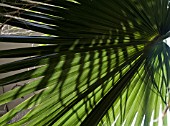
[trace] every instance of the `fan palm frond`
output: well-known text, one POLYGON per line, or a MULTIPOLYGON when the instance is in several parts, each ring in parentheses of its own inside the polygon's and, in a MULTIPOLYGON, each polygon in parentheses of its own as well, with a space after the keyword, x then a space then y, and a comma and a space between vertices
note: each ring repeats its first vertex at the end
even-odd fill
POLYGON ((144 124, 149 125, 153 111, 155 120, 158 117, 160 105, 167 109, 169 101, 168 96, 169 90, 170 48, 162 41, 169 37, 170 23, 169 25, 170 17, 169 15, 170 11, 168 0, 95 0, 26 0, 1 0, 0 7, 0 23, 7 24, 45 34, 49 36, 14 36, 0 35, 0 42, 25 43, 34 43, 38 46, 1 50, 0 53, 0 58, 21 58, 16 61, 7 63, 0 65, 0 73, 5 74, 13 72, 17 72, 0 79, 0 85, 5 86, 25 81, 28 83, 4 93, 0 97, 0 104, 2 105, 24 96, 30 97, 1 117, 0 122, 1 125, 46 125, 80 125, 84 126, 101 125, 120 125, 124 123, 127 126, 132 124, 134 117, 136 117, 136 125, 144 124), (17 122, 11 123, 10 121, 20 112, 26 110, 31 110, 17 122), (38 45, 43 43, 43 46, 38 45))

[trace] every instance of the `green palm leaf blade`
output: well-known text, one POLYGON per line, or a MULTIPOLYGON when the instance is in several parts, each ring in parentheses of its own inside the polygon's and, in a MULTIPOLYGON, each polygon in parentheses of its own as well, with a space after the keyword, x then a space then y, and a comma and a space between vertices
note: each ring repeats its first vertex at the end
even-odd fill
POLYGON ((0 79, 0 86, 6 86, 26 81, 28 83, 13 89, 0 95, 0 105, 6 104, 21 97, 29 97, 0 118, 0 125, 12 125, 16 126, 21 125, 52 125, 56 126, 63 125, 80 125, 84 126, 91 125, 113 125, 131 125, 136 117, 135 125, 139 125, 143 122, 145 126, 150 125, 152 113, 155 120, 158 118, 160 105, 165 109, 169 103, 168 94, 169 82, 170 48, 162 41, 169 36, 170 23, 168 23, 170 19, 169 14, 169 4, 168 0, 161 1, 159 0, 95 0, 75 0, 45 0, 41 1, 39 0, 29 1, 25 0, 19 1, 12 0, 1 1, 0 8, 0 23, 6 24, 51 35, 49 36, 12 36, 0 35, 0 42, 25 43, 36 43, 37 47, 29 47, 0 50, 0 57, 9 59, 16 58, 20 58, 13 62, 10 62, 0 65, 0 73, 8 75, 0 79), (26 110, 31 110, 20 119, 14 122, 12 121, 18 113, 26 110), (46 44, 41 47, 37 44, 46 44))

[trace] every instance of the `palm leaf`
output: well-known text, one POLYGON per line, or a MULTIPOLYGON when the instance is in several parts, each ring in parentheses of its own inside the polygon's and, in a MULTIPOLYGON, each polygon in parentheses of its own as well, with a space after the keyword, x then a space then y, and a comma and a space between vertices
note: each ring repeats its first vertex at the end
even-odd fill
POLYGON ((7 63, 0 65, 0 73, 8 75, 0 80, 0 86, 7 86, 16 83, 26 82, 28 83, 0 95, 0 104, 3 105, 21 97, 30 96, 24 101, 1 117, 0 124, 3 125, 63 125, 113 125, 111 124, 119 125, 123 124, 128 125, 132 125, 134 117, 136 117, 135 126, 140 124, 149 125, 151 118, 154 112, 154 120, 158 117, 160 104, 165 109, 169 101, 167 96, 168 92, 169 84, 170 49, 162 40, 169 37, 170 21, 169 12, 170 12, 168 0, 161 1, 159 0, 100 0, 78 0, 74 1, 64 0, 40 0, 31 1, 27 0, 16 1, 14 0, 1 1, 0 18, 1 24, 7 24, 41 33, 48 34, 48 36, 14 36, 0 35, 0 42, 25 43, 36 43, 37 47, 20 47, 13 49, 0 50, 0 57, 9 59, 18 58, 16 61, 7 63), (19 112, 30 110, 27 114, 17 121, 12 123, 11 121, 19 112), (38 44, 44 44, 42 47, 38 44), (28 67, 31 70, 27 71, 28 67))

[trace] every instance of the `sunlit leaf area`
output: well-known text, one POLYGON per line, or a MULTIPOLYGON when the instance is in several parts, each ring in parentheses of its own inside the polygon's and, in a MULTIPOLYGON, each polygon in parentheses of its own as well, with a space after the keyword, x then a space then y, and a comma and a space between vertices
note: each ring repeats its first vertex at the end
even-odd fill
POLYGON ((169 0, 1 0, 0 3, 0 126, 170 126, 170 26, 170 15, 169 0))

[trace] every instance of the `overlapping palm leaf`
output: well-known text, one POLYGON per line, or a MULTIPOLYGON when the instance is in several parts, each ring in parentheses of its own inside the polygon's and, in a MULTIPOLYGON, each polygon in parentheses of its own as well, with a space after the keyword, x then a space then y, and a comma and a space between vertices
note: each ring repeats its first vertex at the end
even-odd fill
POLYGON ((134 117, 137 116, 136 125, 144 124, 149 125, 153 112, 155 120, 158 117, 160 105, 165 108, 168 103, 169 72, 170 60, 169 62, 170 52, 170 48, 162 41, 169 36, 170 23, 169 25, 170 18, 169 13, 168 0, 95 0, 78 0, 74 1, 64 0, 18 0, 1 0, 0 9, 0 19, 1 23, 48 34, 50 36, 0 36, 0 42, 27 43, 36 43, 36 47, 19 48, 0 51, 0 58, 25 58, 15 61, 0 65, 0 73, 5 74, 9 72, 18 71, 18 73, 0 79, 0 85, 4 86, 23 81, 28 80, 29 83, 9 91, 0 96, 0 105, 4 104, 24 96, 31 95, 28 99, 17 106, 1 117, 0 122, 1 125, 46 125, 80 125, 84 126, 101 125, 122 125, 120 124, 130 125, 133 121, 134 117), (15 123, 10 123, 10 120, 18 113, 28 109, 32 110, 15 123), (38 44, 44 44, 44 46, 38 46, 38 44))

